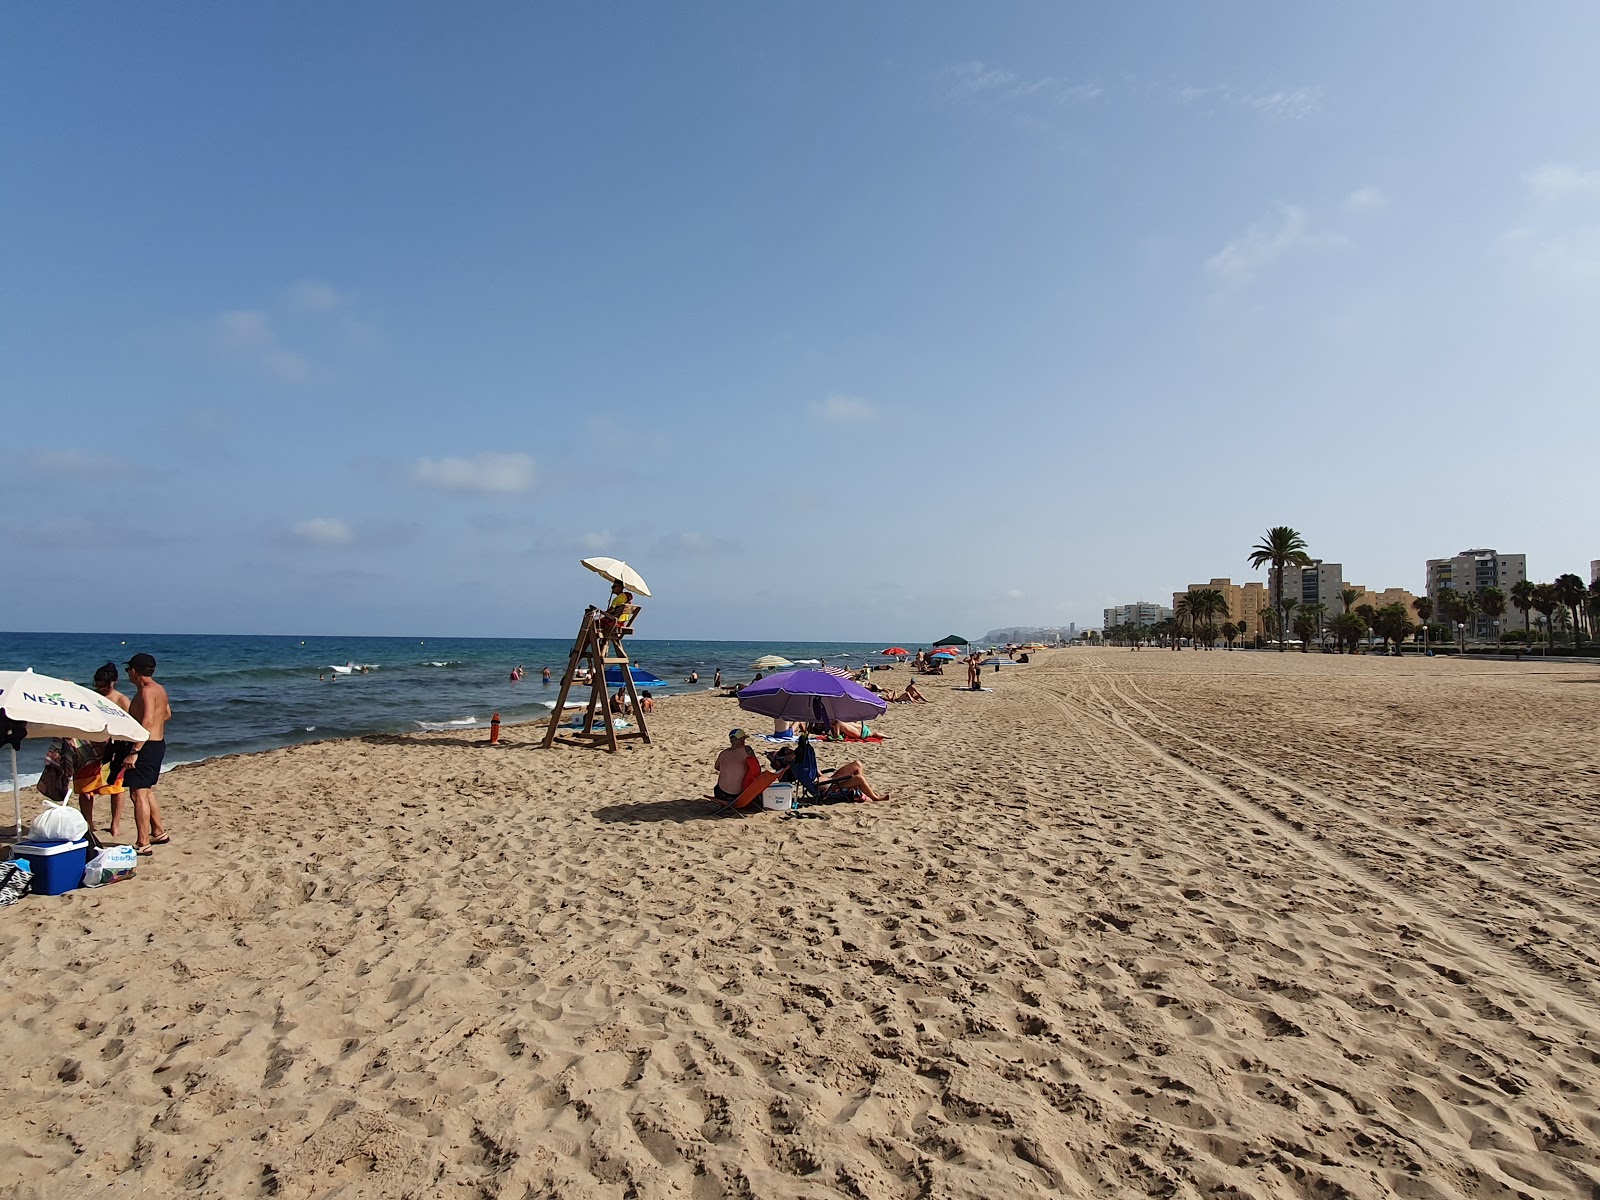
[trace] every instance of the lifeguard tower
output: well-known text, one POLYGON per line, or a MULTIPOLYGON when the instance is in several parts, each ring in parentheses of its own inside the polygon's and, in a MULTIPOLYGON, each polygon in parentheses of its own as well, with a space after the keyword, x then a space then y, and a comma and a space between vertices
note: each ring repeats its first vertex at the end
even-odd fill
MULTIPOLYGON (((615 753, 622 741, 638 740, 651 745, 646 715, 641 708, 624 642, 631 631, 640 606, 632 604, 603 610, 591 605, 585 610, 541 748, 548 748, 558 742, 591 748, 602 747, 615 753), (609 703, 607 668, 617 667, 629 702, 631 729, 621 730, 609 703), (590 688, 590 697, 580 724, 568 728, 566 703, 575 686, 590 688)), ((650 592, 638 574, 617 559, 596 558, 583 560, 583 565, 637 594, 648 596, 650 592)))

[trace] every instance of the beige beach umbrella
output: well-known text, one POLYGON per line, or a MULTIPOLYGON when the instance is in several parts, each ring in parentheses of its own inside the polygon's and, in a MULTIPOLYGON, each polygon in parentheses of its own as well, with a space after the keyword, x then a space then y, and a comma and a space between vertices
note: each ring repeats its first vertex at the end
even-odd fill
POLYGON ((623 561, 606 557, 595 557, 581 560, 582 565, 613 583, 621 582, 630 592, 647 597, 651 596, 650 590, 643 579, 636 571, 623 561))
POLYGON ((791 661, 776 655, 768 655, 757 659, 750 665, 754 669, 763 671, 793 667, 794 665, 791 661))
POLYGON ((31 671, 0 671, 0 715, 4 716, 11 754, 12 784, 17 832, 22 830, 16 751, 21 738, 76 738, 98 743, 113 739, 143 742, 149 737, 146 729, 120 707, 93 691, 73 682, 35 673, 31 671))

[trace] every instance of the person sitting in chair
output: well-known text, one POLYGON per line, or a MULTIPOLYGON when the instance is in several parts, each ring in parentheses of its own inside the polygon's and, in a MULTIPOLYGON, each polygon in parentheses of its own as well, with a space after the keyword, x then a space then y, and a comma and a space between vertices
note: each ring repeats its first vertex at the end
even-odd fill
POLYGON ((719 753, 714 764, 717 775, 717 782, 713 790, 713 798, 725 804, 731 804, 739 798, 750 779, 760 772, 759 761, 747 744, 747 734, 742 728, 735 728, 729 732, 729 746, 719 753))
POLYGON ((813 797, 812 803, 837 803, 849 800, 878 801, 890 799, 890 792, 879 793, 868 783, 861 762, 853 761, 836 769, 826 778, 821 777, 809 735, 802 734, 793 748, 784 747, 772 759, 774 769, 789 768, 788 775, 813 797))

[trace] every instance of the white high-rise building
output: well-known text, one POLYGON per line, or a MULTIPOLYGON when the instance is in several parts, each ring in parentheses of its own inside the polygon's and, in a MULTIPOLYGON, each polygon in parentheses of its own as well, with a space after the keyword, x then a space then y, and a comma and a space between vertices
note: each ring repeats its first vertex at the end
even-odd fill
POLYGON ((1458 593, 1475 592, 1489 585, 1498 588, 1506 597, 1506 614, 1499 619, 1499 629, 1494 628, 1494 621, 1480 615, 1474 618, 1472 636, 1483 638, 1493 636, 1506 627, 1505 622, 1512 611, 1511 592, 1516 583, 1527 578, 1525 554, 1501 554, 1493 549, 1464 550, 1453 557, 1426 560, 1426 596, 1434 603, 1436 616, 1443 617, 1439 609, 1439 592, 1447 587, 1458 593))
POLYGON ((1134 624, 1144 627, 1149 627, 1172 617, 1173 610, 1165 606, 1148 602, 1136 602, 1131 604, 1108 607, 1103 610, 1103 630, 1109 630, 1116 626, 1134 624))

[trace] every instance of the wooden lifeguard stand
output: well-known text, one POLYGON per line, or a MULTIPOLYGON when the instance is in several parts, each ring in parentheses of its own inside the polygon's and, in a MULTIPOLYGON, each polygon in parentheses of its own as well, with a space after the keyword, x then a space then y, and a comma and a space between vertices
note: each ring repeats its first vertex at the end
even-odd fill
POLYGON ((558 698, 542 743, 543 748, 550 748, 556 741, 593 748, 602 747, 615 753, 621 740, 636 739, 651 744, 646 718, 640 706, 623 639, 630 631, 631 612, 619 622, 595 607, 591 606, 586 610, 573 646, 558 698), (633 730, 618 732, 609 704, 606 670, 608 666, 621 666, 625 690, 631 702, 633 730), (591 695, 581 729, 561 733, 566 714, 565 704, 580 671, 586 664, 590 674, 591 695))

